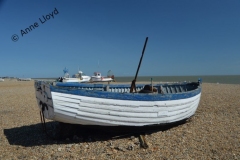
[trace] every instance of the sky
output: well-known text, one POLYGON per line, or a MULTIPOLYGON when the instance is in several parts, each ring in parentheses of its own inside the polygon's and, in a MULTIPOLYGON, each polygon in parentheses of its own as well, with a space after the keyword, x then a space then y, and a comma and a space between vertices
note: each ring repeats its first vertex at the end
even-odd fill
POLYGON ((90 77, 97 70, 105 76, 110 69, 115 76, 135 76, 141 55, 146 37, 149 37, 138 76, 162 76, 215 75, 240 75, 240 0, 234 0, 123 0, 33 0, 0 0, 0 77, 8 76, 13 77, 36 78, 50 78, 63 76, 63 70, 66 66, 71 76, 80 70, 90 77))

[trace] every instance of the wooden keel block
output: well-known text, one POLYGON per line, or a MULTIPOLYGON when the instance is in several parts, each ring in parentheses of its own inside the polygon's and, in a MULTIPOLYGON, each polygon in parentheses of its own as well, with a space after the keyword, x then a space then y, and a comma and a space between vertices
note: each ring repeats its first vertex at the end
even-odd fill
POLYGON ((145 135, 139 135, 140 146, 145 149, 149 148, 148 147, 148 145, 145 138, 145 135))

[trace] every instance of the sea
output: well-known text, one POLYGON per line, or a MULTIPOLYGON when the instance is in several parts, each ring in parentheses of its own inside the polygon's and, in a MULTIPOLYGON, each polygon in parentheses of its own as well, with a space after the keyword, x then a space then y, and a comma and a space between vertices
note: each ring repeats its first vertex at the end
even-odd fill
MULTIPOLYGON (((240 84, 240 75, 227 75, 221 76, 223 75, 208 76, 209 75, 205 76, 143 76, 137 77, 137 81, 147 81, 151 82, 151 78, 153 82, 175 82, 192 81, 190 82, 198 81, 199 78, 201 78, 203 83, 213 83, 230 84, 240 84)), ((117 82, 130 82, 135 78, 133 77, 117 77, 115 78, 117 82)))
MULTIPOLYGON (((203 83, 208 83, 227 84, 240 84, 240 75, 205 75, 203 76, 141 76, 137 77, 137 82, 143 81, 147 82, 148 80, 150 83, 152 79, 153 82, 175 82, 182 82, 186 81, 197 82, 199 78, 201 78, 203 83)), ((119 77, 115 76, 115 81, 118 82, 130 82, 135 78, 132 76, 119 77)), ((31 79, 46 80, 55 80, 58 78, 33 78, 31 79)))

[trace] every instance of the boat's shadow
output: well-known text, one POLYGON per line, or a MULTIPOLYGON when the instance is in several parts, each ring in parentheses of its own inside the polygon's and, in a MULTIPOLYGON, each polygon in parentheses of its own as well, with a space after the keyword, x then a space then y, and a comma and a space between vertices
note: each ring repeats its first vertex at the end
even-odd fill
POLYGON ((26 147, 38 146, 42 145, 61 144, 66 144, 81 143, 88 142, 105 141, 109 140, 114 139, 126 138, 134 136, 138 136, 141 134, 150 134, 155 133, 160 131, 164 131, 183 124, 187 122, 185 120, 180 122, 171 124, 158 126, 136 127, 113 127, 87 126, 77 125, 61 124, 57 122, 46 122, 47 135, 43 130, 42 124, 40 123, 32 125, 19 127, 8 129, 4 129, 4 133, 10 145, 18 145, 26 147))

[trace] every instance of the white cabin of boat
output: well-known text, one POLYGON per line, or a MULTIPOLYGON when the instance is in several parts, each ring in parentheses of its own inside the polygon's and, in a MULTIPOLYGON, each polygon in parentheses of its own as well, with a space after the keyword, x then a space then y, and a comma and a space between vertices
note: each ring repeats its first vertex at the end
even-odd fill
POLYGON ((94 72, 94 76, 91 77, 91 81, 94 82, 109 82, 113 81, 113 79, 109 77, 106 77, 102 76, 100 72, 94 72))
POLYGON ((65 69, 64 72, 65 73, 63 79, 60 81, 65 82, 78 82, 80 83, 85 82, 89 82, 91 78, 90 76, 85 75, 82 71, 78 71, 78 73, 74 74, 72 77, 72 79, 70 76, 67 69, 65 69))

